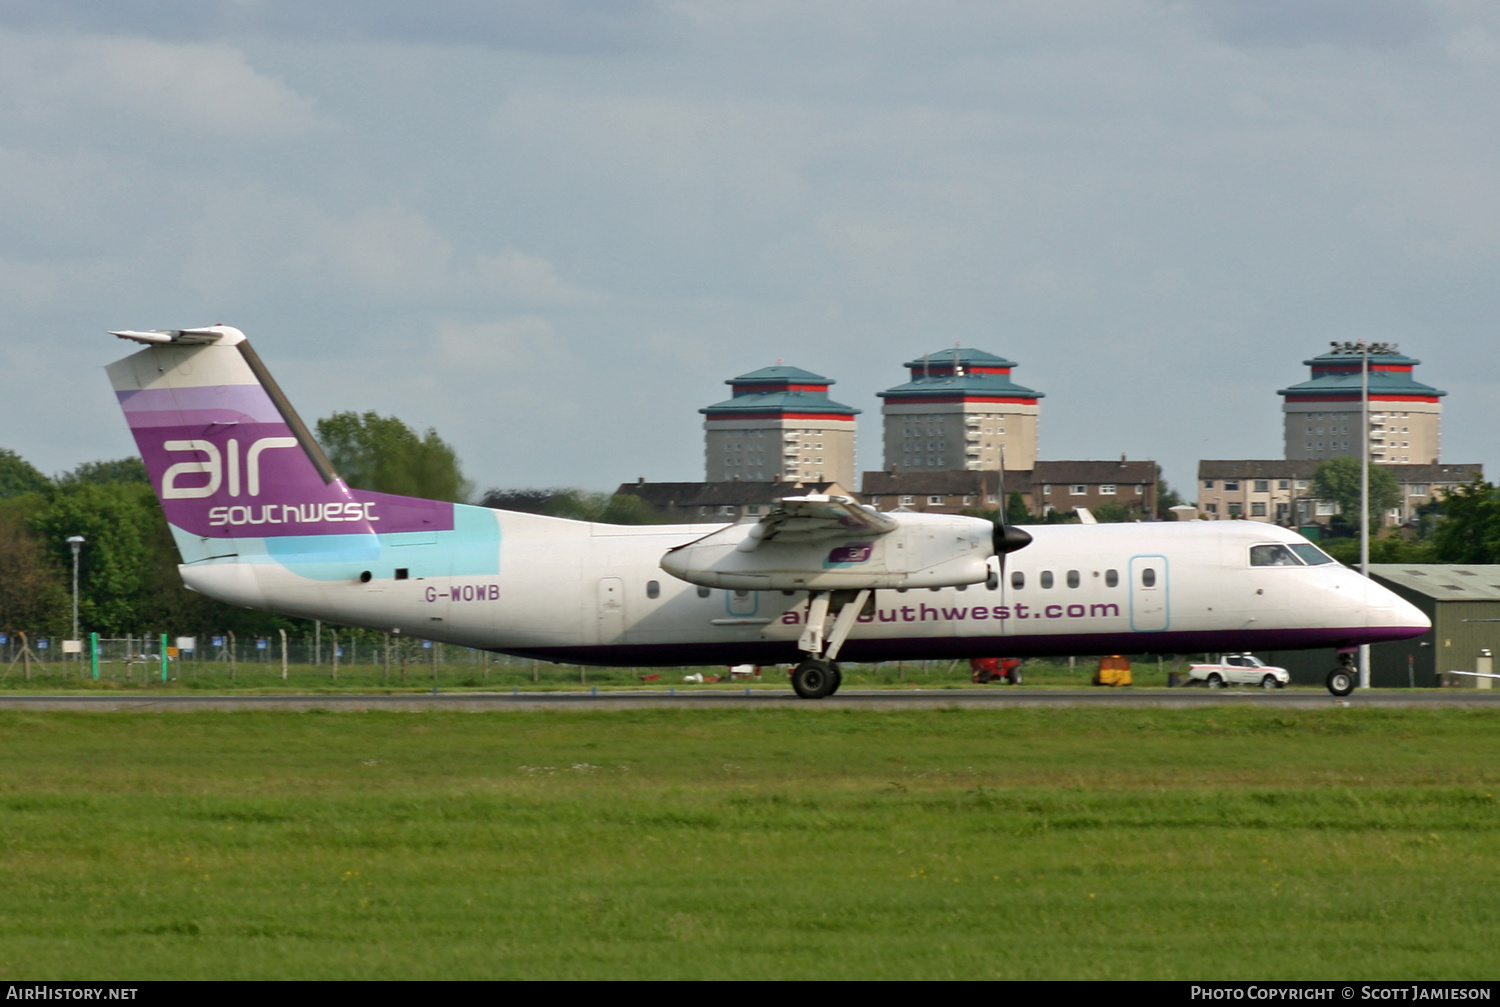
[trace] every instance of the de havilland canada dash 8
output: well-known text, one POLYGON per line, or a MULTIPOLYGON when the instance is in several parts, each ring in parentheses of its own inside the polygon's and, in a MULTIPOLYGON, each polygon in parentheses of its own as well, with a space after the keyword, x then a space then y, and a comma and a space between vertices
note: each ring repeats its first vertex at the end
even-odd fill
MULTIPOLYGON (((1121 653, 1138 654, 1354 647, 1421 634, 1430 624, 1416 607, 1332 559, 1292 530, 1246 521, 1031 526, 1030 530, 967 516, 878 511, 841 496, 788 497, 763 518, 725 525, 614 526, 378 493, 350 487, 340 478, 241 331, 219 325, 193 329, 114 332, 146 347, 107 369, 175 539, 186 586, 225 603, 551 661, 600 665, 793 664, 792 686, 803 698, 821 698, 838 690, 840 656, 858 661, 1121 653)), ((1354 684, 1346 662, 1329 674, 1329 689, 1346 693, 1354 684)))

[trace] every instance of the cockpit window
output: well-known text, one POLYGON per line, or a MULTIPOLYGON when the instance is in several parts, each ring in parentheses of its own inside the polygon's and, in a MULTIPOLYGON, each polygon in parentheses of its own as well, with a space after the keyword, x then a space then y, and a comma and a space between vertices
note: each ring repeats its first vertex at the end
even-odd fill
POLYGON ((1287 546, 1279 545, 1258 545, 1250 548, 1250 563, 1252 567, 1287 566, 1298 566, 1303 565, 1287 546))
POLYGON ((1290 547, 1301 559, 1309 565, 1321 565, 1334 563, 1333 558, 1311 543, 1295 543, 1290 547))

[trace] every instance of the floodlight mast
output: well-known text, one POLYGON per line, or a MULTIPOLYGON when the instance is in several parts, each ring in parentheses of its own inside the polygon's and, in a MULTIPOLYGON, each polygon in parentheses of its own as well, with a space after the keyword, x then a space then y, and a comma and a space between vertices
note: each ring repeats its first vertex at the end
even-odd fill
MULTIPOLYGON (((1399 344, 1382 342, 1368 343, 1362 340, 1331 343, 1334 354, 1360 355, 1361 361, 1361 414, 1362 418, 1361 465, 1360 569, 1363 576, 1369 578, 1369 540, 1370 506, 1369 491, 1370 435, 1369 362, 1370 355, 1396 355, 1399 344)), ((1359 646, 1359 689, 1370 689, 1370 648, 1368 644, 1359 646)))
POLYGON ((66 539, 72 550, 72 634, 71 638, 74 642, 79 640, 79 617, 78 613, 79 583, 79 558, 81 546, 86 540, 84 536, 74 535, 66 539))

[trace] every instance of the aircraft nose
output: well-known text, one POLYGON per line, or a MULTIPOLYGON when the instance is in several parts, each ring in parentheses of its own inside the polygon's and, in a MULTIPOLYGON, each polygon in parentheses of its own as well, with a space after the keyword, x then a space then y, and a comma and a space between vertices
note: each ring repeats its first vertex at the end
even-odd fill
POLYGON ((1392 619, 1391 625, 1418 628, 1425 630, 1431 628, 1431 622, 1427 615, 1414 605, 1398 596, 1394 608, 1391 613, 1392 619))
POLYGON ((1371 580, 1366 585, 1369 625, 1377 627, 1395 627, 1422 630, 1430 628, 1431 621, 1419 608, 1388 589, 1371 580))

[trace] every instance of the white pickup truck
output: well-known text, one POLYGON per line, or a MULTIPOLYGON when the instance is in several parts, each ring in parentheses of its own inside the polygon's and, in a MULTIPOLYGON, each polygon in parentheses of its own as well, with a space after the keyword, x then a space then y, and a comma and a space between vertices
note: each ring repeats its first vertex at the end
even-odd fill
POLYGON ((1285 669, 1266 665, 1250 653, 1224 654, 1217 663, 1194 664, 1189 667, 1189 678, 1205 682, 1209 688, 1222 688, 1231 684, 1258 685, 1269 690, 1286 686, 1290 680, 1290 675, 1285 669))

